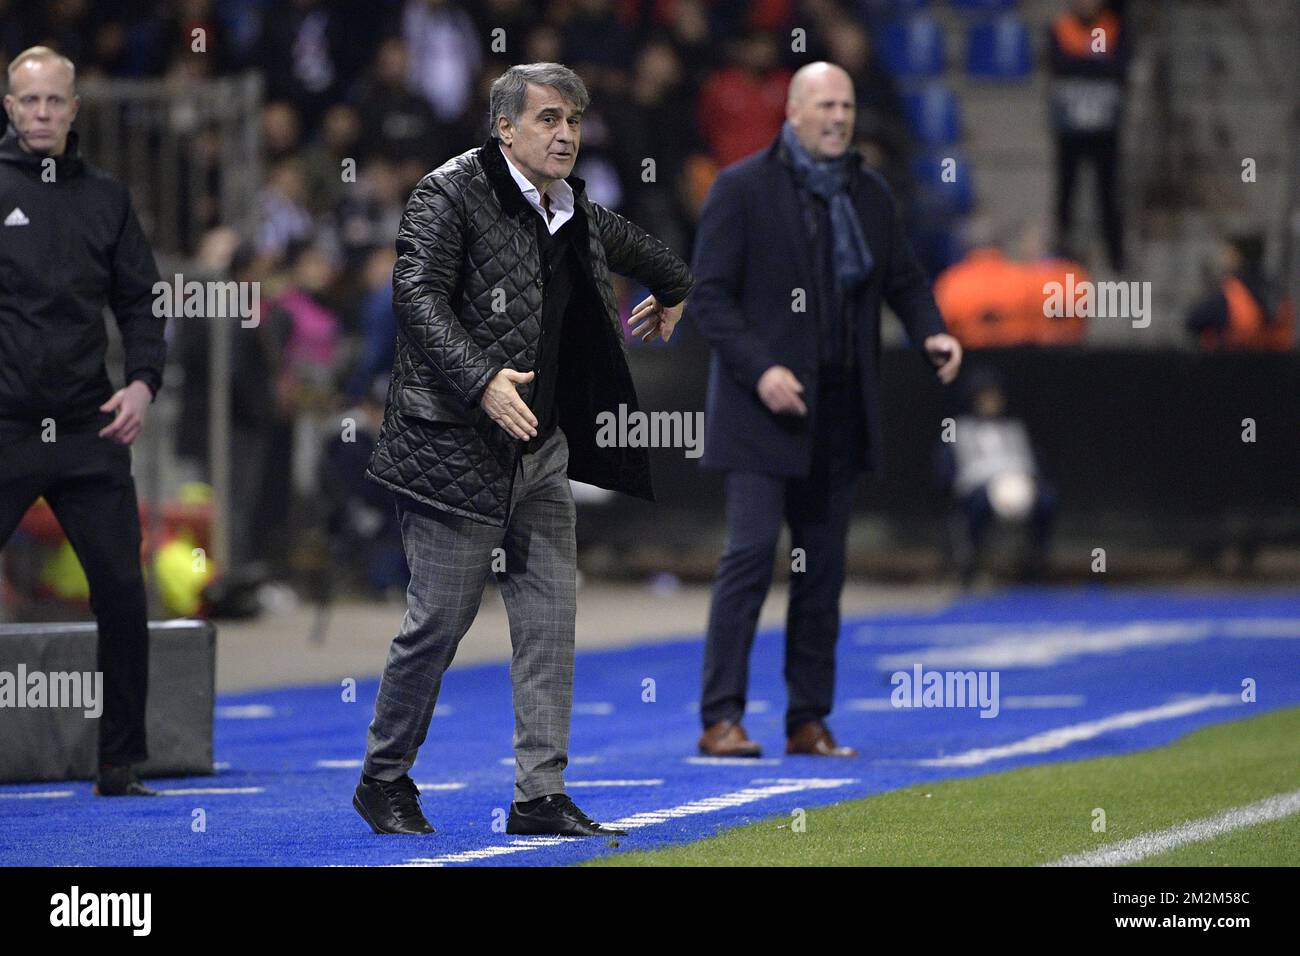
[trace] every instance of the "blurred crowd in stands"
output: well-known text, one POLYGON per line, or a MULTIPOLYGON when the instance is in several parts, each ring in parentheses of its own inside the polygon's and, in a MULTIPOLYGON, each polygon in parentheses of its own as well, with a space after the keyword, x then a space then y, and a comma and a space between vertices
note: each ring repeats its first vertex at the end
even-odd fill
MULTIPOLYGON (((1064 0, 1044 42, 1034 43, 1014 0, 944 0, 967 19, 964 71, 976 81, 1027 83, 1040 50, 1051 78, 1057 200, 1055 235, 1035 224, 1013 243, 982 228, 968 172, 954 179, 944 165, 962 138, 958 99, 943 79, 952 61, 926 3, 905 0, 368 0, 0 0, 0 58, 42 42, 73 58, 81 83, 92 78, 164 78, 180 82, 258 70, 262 75, 260 218, 252 237, 237 235, 221 205, 219 148, 200 136, 192 160, 207 164, 202 195, 190 197, 197 221, 181 253, 211 275, 261 283, 262 321, 235 337, 232 407, 237 502, 247 503, 234 528, 235 563, 289 557, 277 551, 295 499, 323 490, 325 520, 336 538, 381 544, 367 571, 370 586, 381 591, 401 584, 389 502, 360 476, 380 417, 396 333, 391 301, 392 246, 407 195, 423 174, 486 139, 488 86, 512 62, 560 61, 578 70, 591 92, 577 168, 593 200, 617 210, 689 258, 698 211, 719 169, 771 143, 783 122, 788 78, 803 63, 825 58, 844 67, 855 81, 857 151, 889 181, 952 329, 969 347, 1076 343, 1085 333, 1082 318, 1044 316, 1041 286, 1071 272, 1080 280, 1088 274, 1061 241, 1070 237, 1077 169, 1094 165, 1105 249, 1112 270, 1127 268, 1118 170, 1127 60, 1131 46, 1120 2, 1064 0), (353 441, 337 439, 340 414, 357 426, 353 441)), ((1225 247, 1222 280, 1188 322, 1202 346, 1289 347, 1289 332, 1276 331, 1280 304, 1259 272, 1259 249, 1240 241, 1225 247)), ((207 467, 207 323, 174 329, 184 379, 178 453, 207 467)), ((618 287, 624 307, 640 290, 618 287)))

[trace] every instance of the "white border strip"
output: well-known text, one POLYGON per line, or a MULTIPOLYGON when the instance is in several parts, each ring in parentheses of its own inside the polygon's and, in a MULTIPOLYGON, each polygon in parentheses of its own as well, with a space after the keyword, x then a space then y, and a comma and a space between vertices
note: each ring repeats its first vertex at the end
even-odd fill
POLYGON ((663 778, 657 779, 619 779, 566 781, 566 788, 595 788, 616 787, 659 786, 664 783, 663 778))
MULTIPOLYGON (((744 806, 767 798, 811 790, 832 789, 859 782, 855 779, 817 778, 798 779, 791 778, 771 785, 749 787, 723 795, 690 802, 662 810, 639 813, 610 822, 606 825, 617 829, 632 830, 665 822, 670 820, 744 806)), ((572 837, 530 837, 515 839, 508 843, 434 857, 409 859, 399 866, 425 867, 474 862, 518 853, 584 838, 572 837)))
POLYGON ((1280 819, 1300 812, 1300 789, 1266 798, 1247 805, 1231 808, 1213 816, 1183 823, 1165 830, 1147 833, 1084 853, 1069 855, 1043 866, 1113 866, 1129 864, 1188 844, 1207 841, 1239 829, 1280 819))
POLYGON ((1101 719, 1053 729, 1010 744, 987 748, 979 748, 951 755, 913 761, 918 765, 947 767, 958 766, 976 766, 996 760, 1031 754, 1041 754, 1062 749, 1076 742, 1091 739, 1113 730, 1128 729, 1156 721, 1172 719, 1215 708, 1241 705, 1240 696, 1228 694, 1204 694, 1141 710, 1123 712, 1101 719))
POLYGON ((74 795, 74 791, 70 790, 47 790, 43 791, 31 791, 11 793, 0 793, 0 799, 25 799, 48 798, 59 798, 70 797, 74 795))

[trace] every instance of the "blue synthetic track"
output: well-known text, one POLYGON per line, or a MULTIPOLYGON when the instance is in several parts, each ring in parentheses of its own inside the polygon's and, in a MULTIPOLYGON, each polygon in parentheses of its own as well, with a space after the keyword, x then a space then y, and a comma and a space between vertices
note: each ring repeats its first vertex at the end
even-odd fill
POLYGON ((351 703, 334 684, 221 696, 216 721, 216 776, 153 782, 169 789, 219 788, 253 792, 180 793, 153 800, 97 800, 83 782, 0 787, 0 865, 384 865, 409 863, 528 865, 571 863, 606 853, 692 841, 743 823, 927 781, 1059 760, 1076 760, 1164 745, 1202 726, 1300 704, 1300 592, 1251 596, 1091 590, 1019 590, 958 602, 935 614, 894 614, 846 619, 839 646, 837 709, 830 722, 840 740, 861 748, 862 758, 845 761, 783 756, 782 632, 764 631, 755 642, 747 729, 764 745, 767 762, 691 763, 699 728, 695 711, 702 649, 701 638, 578 655, 568 783, 576 802, 598 820, 633 818, 639 825, 613 849, 605 840, 520 841, 493 828, 512 798, 510 687, 504 663, 449 671, 427 742, 413 773, 437 835, 419 838, 374 836, 349 804, 378 680, 363 681, 351 703), (996 718, 982 718, 974 708, 896 709, 890 705, 890 675, 917 662, 928 671, 997 671, 1001 706, 996 718), (1244 679, 1256 681, 1257 703, 1240 702, 1244 679), (916 761, 964 755, 966 763, 927 766, 916 761), (1079 734, 1037 737, 1053 730, 1081 726, 1079 734), (654 702, 644 702, 646 679, 653 680, 654 702), (989 749, 1038 739, 1007 751, 989 749))

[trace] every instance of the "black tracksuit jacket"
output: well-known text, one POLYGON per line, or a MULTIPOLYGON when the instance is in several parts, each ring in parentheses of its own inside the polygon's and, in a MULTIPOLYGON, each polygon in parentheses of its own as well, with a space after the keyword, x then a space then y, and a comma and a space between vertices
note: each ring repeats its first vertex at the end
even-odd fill
POLYGON ((76 131, 69 132, 66 151, 51 164, 21 148, 12 125, 0 141, 0 429, 11 430, 53 419, 60 428, 100 426, 105 419, 98 409, 114 392, 104 363, 108 339, 103 309, 110 306, 121 331, 125 355, 125 381, 143 380, 155 394, 161 386, 166 349, 164 334, 166 318, 154 316, 154 285, 159 279, 153 254, 131 205, 127 187, 79 158, 76 131))

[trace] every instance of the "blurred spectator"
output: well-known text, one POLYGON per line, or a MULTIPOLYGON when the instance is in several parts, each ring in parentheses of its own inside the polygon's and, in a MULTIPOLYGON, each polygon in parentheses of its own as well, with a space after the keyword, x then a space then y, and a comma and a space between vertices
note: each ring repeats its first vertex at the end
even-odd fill
MULTIPOLYGON (((917 187, 908 161, 910 150, 905 134, 900 137, 875 112, 857 113, 855 119, 854 148, 866 166, 884 177, 894 196, 919 256, 930 274, 937 272, 930 258, 922 255, 917 233, 918 222, 917 187)), ((950 217, 944 217, 941 225, 946 231, 950 226, 950 217)), ((945 261, 939 268, 949 264, 945 261)))
MULTIPOLYGON (((209 445, 210 382, 209 367, 213 323, 230 321, 231 364, 230 385, 230 454, 235 461, 231 471, 231 559, 234 567, 263 558, 263 536, 258 529, 257 503, 262 496, 264 467, 275 416, 276 400, 274 390, 278 350, 264 323, 266 304, 262 303, 257 324, 245 328, 238 319, 184 318, 174 319, 175 352, 183 370, 180 403, 180 418, 175 432, 177 456, 193 460, 206 476, 210 470, 209 445)), ((206 235, 197 258, 211 276, 243 283, 261 281, 266 263, 258 260, 250 244, 239 245, 234 230, 222 227, 206 235)))
POLYGON ((266 339, 276 347, 273 413, 263 466, 263 480, 259 499, 257 525, 273 561, 287 561, 292 541, 288 529, 294 525, 295 492, 301 502, 312 503, 308 494, 317 488, 318 467, 326 432, 336 432, 336 425, 327 417, 334 408, 336 379, 341 358, 340 321, 328 297, 338 273, 328 253, 318 246, 302 244, 294 246, 288 260, 289 282, 270 302, 266 312, 266 339))
POLYGON ((525 42, 525 62, 558 62, 563 55, 563 36, 559 28, 552 24, 544 23, 536 26, 527 34, 525 42))
POLYGON ((732 64, 713 74, 703 85, 697 109, 697 122, 712 158, 720 169, 770 145, 784 123, 786 95, 791 76, 789 71, 776 66, 777 58, 775 39, 769 34, 752 32, 732 44, 732 64))
POLYGON ((1019 262, 1007 256, 988 219, 977 215, 967 225, 968 252, 961 260, 943 271, 934 282, 935 299, 950 331, 968 349, 1038 344, 1063 344, 1081 341, 1086 321, 1082 316, 1047 316, 1044 287, 1049 282, 1065 282, 1065 276, 1072 272, 1075 285, 1089 278, 1081 266, 1063 258, 1044 256, 1040 250, 1031 250, 1029 262, 1019 262))
POLYGON ((1211 281, 1215 290, 1190 310, 1186 323, 1188 330, 1196 336, 1202 349, 1289 350, 1295 347, 1293 306, 1289 300, 1273 291, 1263 268, 1264 242, 1261 233, 1237 235, 1220 243, 1218 269, 1211 281))
POLYGON ((344 50, 348 45, 356 46, 358 39, 335 5, 324 0, 287 0, 267 5, 258 60, 265 70, 268 98, 290 100, 296 105, 306 128, 313 131, 326 109, 340 98, 345 86, 348 59, 344 50))
POLYGON ((1046 308, 1047 288, 1050 283, 1058 283, 1062 289, 1078 287, 1079 283, 1092 281, 1089 272, 1066 251, 1051 252, 1047 247, 1045 227, 1039 223, 1029 223, 1021 239, 1021 267, 1025 271, 1028 293, 1038 324, 1037 343, 1045 345, 1060 345, 1077 344, 1083 341, 1087 328, 1087 317, 1073 310, 1074 314, 1049 314, 1046 308))
POLYGON ((858 124, 874 132, 875 136, 886 143, 891 153, 905 154, 907 136, 901 101, 893 80, 875 55, 870 35, 863 27, 846 17, 836 19, 826 36, 828 59, 845 69, 853 80, 858 124))
POLYGON ((364 293, 361 308, 362 351, 352 376, 348 391, 355 396, 364 393, 376 379, 388 374, 392 367, 398 331, 393 307, 392 274, 396 256, 391 245, 371 250, 365 264, 364 293))
POLYGON ((620 145, 616 141, 613 124, 618 108, 617 101, 593 99, 584 112, 581 124, 581 150, 573 173, 585 181, 587 194, 593 202, 618 211, 624 210, 625 193, 620 170, 620 145))
POLYGON ((450 124, 461 119, 469 105, 482 57, 481 45, 472 20, 462 9, 447 0, 407 0, 403 10, 401 31, 409 53, 410 77, 413 87, 428 101, 439 121, 450 124))
MULTIPOLYGON (((93 37, 96 31, 96 22, 102 17, 93 11, 89 0, 47 0, 42 5, 43 20, 38 28, 40 34, 32 40, 57 50, 79 64, 94 60, 93 37)), ((30 9, 19 14, 36 19, 34 10, 30 9)))
POLYGON ((347 268, 359 268, 364 262, 371 249, 381 245, 392 246, 407 195, 396 168, 386 160, 376 157, 366 162, 361 169, 358 181, 347 190, 337 210, 338 235, 347 268))
POLYGON ((325 511, 331 561, 328 576, 331 588, 340 566, 359 570, 371 597, 400 596, 410 580, 398 522, 390 491, 364 477, 382 422, 388 379, 386 374, 368 383, 357 392, 356 382, 347 395, 351 404, 340 413, 346 428, 326 440, 321 456, 319 480, 325 511))
POLYGON ((1068 9, 1061 12, 1050 25, 1048 42, 1051 83, 1052 124, 1057 154, 1056 180, 1058 240, 1068 243, 1073 219, 1073 196, 1079 168, 1084 162, 1092 164, 1096 175, 1098 204, 1110 266, 1119 271, 1125 269, 1124 226, 1120 210, 1119 135, 1125 99, 1129 41, 1119 15, 1105 8, 1105 0, 1068 0, 1068 9))
POLYGON ((725 63, 719 49, 721 45, 712 35, 706 9, 702 0, 677 0, 664 5, 672 11, 666 17, 672 42, 691 76, 691 88, 698 88, 709 75, 725 63))
POLYGON ((180 0, 173 4, 169 4, 167 20, 163 22, 162 31, 170 70, 180 64, 188 66, 188 75, 214 76, 228 71, 232 65, 225 28, 218 16, 214 0, 180 0))
MULTIPOLYGON (((473 18, 477 32, 486 47, 494 41, 493 31, 499 29, 503 31, 505 49, 496 51, 497 55, 506 55, 516 62, 524 48, 525 39, 541 21, 547 5, 535 3, 531 0, 482 0, 468 6, 468 13, 473 18)), ((526 56, 521 62, 529 62, 526 56)))
POLYGON ((357 166, 361 135, 361 119, 356 109, 349 104, 336 104, 327 111, 322 122, 321 135, 315 143, 307 149, 303 157, 303 163, 307 184, 308 203, 314 216, 320 217, 332 213, 342 200, 347 189, 352 188, 359 173, 357 166), (344 160, 353 161, 352 171, 354 179, 352 183, 344 183, 344 160))
POLYGON ((263 107, 261 118, 261 141, 263 157, 266 163, 270 164, 298 155, 301 136, 301 126, 298 113, 291 103, 284 101, 270 101, 263 107))
POLYGON ((0 0, 0 60, 0 64, 7 68, 10 58, 29 46, 36 45, 36 40, 29 40, 28 35, 30 31, 18 14, 22 0, 0 0))
POLYGON ((409 86, 410 69, 407 48, 400 38, 390 38, 382 43, 370 78, 363 88, 359 103, 364 131, 361 149, 363 158, 379 155, 391 160, 417 159, 426 164, 430 162, 439 149, 439 121, 428 101, 409 86))
POLYGON ((283 159, 269 170, 265 185, 259 195, 261 218, 258 230, 258 252, 279 254, 287 251, 291 244, 303 242, 313 234, 314 223, 307 205, 307 188, 303 163, 296 159, 283 159))
POLYGON ((222 223, 221 195, 223 166, 222 161, 222 139, 217 125, 212 123, 199 130, 191 140, 189 152, 181 158, 184 171, 178 178, 181 205, 193 211, 193 217, 185 223, 186 233, 182 241, 185 250, 194 250, 204 234, 222 223))
POLYGON ((643 46, 636 60, 628 96, 612 112, 616 150, 622 179, 629 187, 624 205, 629 218, 683 256, 689 251, 692 231, 689 204, 683 176, 689 156, 702 150, 692 117, 692 97, 685 84, 683 65, 672 45, 662 39, 643 46), (646 159, 654 159, 654 179, 646 181, 646 159))
POLYGON ((1056 513, 1056 491, 1039 475, 1027 429, 1022 421, 1006 416, 1006 397, 998 378, 990 372, 974 371, 969 378, 970 412, 955 419, 954 441, 940 443, 939 464, 941 481, 949 488, 965 519, 970 549, 962 571, 963 582, 970 584, 981 567, 987 534, 994 520, 1021 521, 1028 519, 1031 526, 1033 550, 1027 570, 1030 577, 1040 577, 1046 570, 1050 539, 1056 513))
POLYGON ((563 25, 563 62, 581 74, 589 89, 614 93, 621 91, 626 85, 626 70, 633 61, 635 54, 634 39, 615 15, 612 0, 576 0, 573 15, 563 25))
POLYGON ((337 277, 335 265, 327 251, 318 246, 308 245, 299 250, 291 265, 292 282, 273 302, 273 308, 288 318, 289 330, 284 347, 283 361, 277 386, 285 406, 299 410, 308 407, 326 407, 334 385, 335 364, 338 356, 340 321, 327 298, 337 277))
POLYGON ((1008 258, 1002 248, 992 244, 980 244, 971 249, 964 258, 941 273, 935 281, 935 298, 950 332, 968 349, 973 349, 1021 344, 1034 340, 1034 326, 1027 312, 1027 287, 1019 265, 1008 258))

